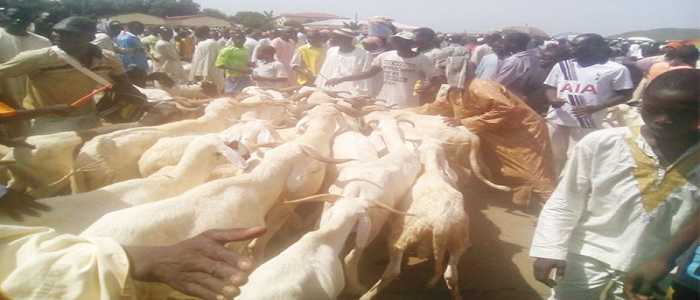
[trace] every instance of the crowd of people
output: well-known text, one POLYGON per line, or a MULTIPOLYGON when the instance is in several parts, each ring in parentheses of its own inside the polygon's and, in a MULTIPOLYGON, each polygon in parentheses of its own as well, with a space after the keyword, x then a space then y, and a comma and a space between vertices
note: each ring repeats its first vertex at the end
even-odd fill
MULTIPOLYGON (((317 30, 284 27, 264 32, 242 28, 148 28, 139 22, 99 24, 85 17, 71 17, 55 25, 51 37, 42 37, 28 30, 33 14, 17 8, 6 11, 0 35, 0 108, 4 144, 17 143, 9 137, 95 127, 100 125, 99 102, 80 100, 107 86, 117 93, 139 94, 137 87, 154 74, 164 74, 177 84, 207 82, 215 86, 214 95, 235 96, 248 86, 280 90, 311 86, 325 90, 375 98, 388 107, 444 116, 449 126, 463 126, 479 136, 488 150, 485 159, 498 181, 512 188, 513 206, 540 215, 531 249, 535 278, 553 288, 551 299, 652 299, 653 294, 664 294, 669 283, 661 280, 678 265, 673 282, 673 299, 697 299, 700 288, 699 248, 700 170, 700 74, 697 68, 699 53, 695 45, 680 41, 656 45, 635 43, 622 39, 608 40, 597 34, 582 34, 570 39, 555 40, 522 32, 509 31, 477 36, 439 34, 427 27, 404 32, 391 28, 368 34, 347 29, 317 30), (639 108, 644 125, 603 129, 608 109, 625 103, 639 108), (448 96, 435 100, 442 89, 448 96)), ((219 257, 223 243, 259 235, 261 228, 245 232, 213 232, 195 238, 207 247, 188 241, 166 249, 124 248, 135 267, 134 278, 165 282, 176 288, 187 284, 169 272, 198 272, 197 267, 178 266, 158 269, 157 262, 172 266, 175 254, 187 254, 197 261, 202 254, 235 270, 218 277, 216 286, 224 285, 220 279, 250 267, 234 257, 219 257)), ((205 277, 202 282, 198 289, 208 289, 205 277)), ((2 278, 14 270, 2 268, 2 278)), ((1 195, 12 195, 4 187, 1 195)))

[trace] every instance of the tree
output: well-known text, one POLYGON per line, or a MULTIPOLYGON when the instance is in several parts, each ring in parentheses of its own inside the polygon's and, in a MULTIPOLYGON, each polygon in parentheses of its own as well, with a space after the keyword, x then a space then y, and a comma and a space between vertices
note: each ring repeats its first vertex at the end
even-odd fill
POLYGON ((234 22, 248 28, 262 30, 269 30, 275 27, 271 19, 266 15, 262 13, 249 11, 242 11, 238 12, 233 16, 229 19, 234 22))
POLYGON ((350 22, 343 22, 343 27, 350 29, 354 31, 358 31, 361 29, 361 25, 356 21, 352 21, 350 22))
POLYGON ((204 15, 216 18, 224 19, 228 19, 228 16, 223 12, 219 10, 215 9, 208 8, 204 8, 201 13, 204 15))
POLYGON ((176 16, 195 15, 200 13, 200 6, 192 0, 146 0, 146 4, 148 7, 147 13, 153 15, 162 17, 171 16, 176 16))

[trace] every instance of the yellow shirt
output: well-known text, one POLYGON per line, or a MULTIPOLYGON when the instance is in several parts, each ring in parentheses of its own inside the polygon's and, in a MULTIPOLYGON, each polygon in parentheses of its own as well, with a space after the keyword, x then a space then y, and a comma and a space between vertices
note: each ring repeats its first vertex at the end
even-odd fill
MULTIPOLYGON (((70 104, 93 91, 99 84, 64 61, 50 48, 45 48, 21 53, 12 59, 0 65, 0 78, 28 75, 27 92, 22 105, 27 109, 34 109, 59 104, 70 104)), ((90 68, 94 72, 100 75, 107 80, 111 82, 111 76, 124 75, 124 70, 121 63, 112 52, 102 50, 103 57, 94 59, 90 68)), ((94 105, 85 105, 76 115, 94 111, 94 105)))
MULTIPOLYGON (((297 49, 291 62, 291 66, 298 66, 309 71, 309 72, 315 76, 317 76, 320 72, 321 67, 325 59, 326 49, 319 47, 314 47, 308 44, 302 46, 297 49)), ((300 73, 297 78, 297 82, 301 85, 307 84, 313 78, 308 78, 300 73)))

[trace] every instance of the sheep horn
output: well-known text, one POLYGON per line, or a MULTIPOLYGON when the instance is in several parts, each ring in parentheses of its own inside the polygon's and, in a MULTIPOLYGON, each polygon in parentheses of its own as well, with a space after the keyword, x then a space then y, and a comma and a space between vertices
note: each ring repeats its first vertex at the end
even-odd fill
POLYGON ((414 128, 416 127, 416 125, 413 121, 405 119, 398 119, 397 122, 397 124, 406 123, 410 125, 414 128))
POLYGON ((315 195, 299 199, 287 201, 284 201, 285 204, 291 204, 309 202, 335 202, 337 199, 342 198, 342 195, 330 194, 317 194, 319 195, 315 195))
POLYGON ((100 160, 78 168, 73 170, 58 180, 52 183, 48 184, 49 187, 55 186, 61 184, 71 177, 77 174, 77 173, 88 172, 100 169, 97 165, 104 163, 104 161, 100 160))
POLYGON ((416 215, 414 214, 404 212, 397 210, 379 201, 373 199, 368 201, 378 208, 384 209, 390 212, 401 215, 414 216, 416 215))
POLYGON ((323 162, 331 164, 340 164, 344 163, 355 160, 353 159, 339 159, 329 158, 325 157, 312 148, 308 146, 299 144, 301 145, 299 145, 304 154, 311 158, 321 162, 323 162))

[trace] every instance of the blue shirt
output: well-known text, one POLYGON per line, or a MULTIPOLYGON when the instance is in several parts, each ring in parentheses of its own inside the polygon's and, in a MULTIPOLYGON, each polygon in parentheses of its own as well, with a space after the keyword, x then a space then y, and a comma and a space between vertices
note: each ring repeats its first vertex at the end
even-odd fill
POLYGON ((117 37, 116 42, 119 47, 127 50, 125 54, 120 54, 120 57, 125 68, 127 68, 131 65, 134 65, 146 72, 148 71, 148 66, 146 52, 145 48, 138 37, 128 32, 123 32, 117 37))

